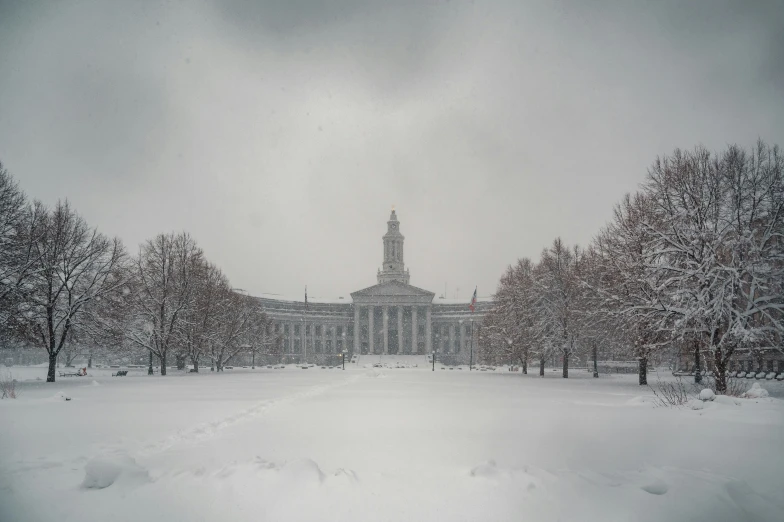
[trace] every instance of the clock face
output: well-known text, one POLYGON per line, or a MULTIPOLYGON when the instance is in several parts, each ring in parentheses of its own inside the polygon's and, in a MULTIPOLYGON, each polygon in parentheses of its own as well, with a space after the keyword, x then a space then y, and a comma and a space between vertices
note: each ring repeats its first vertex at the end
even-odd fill
POLYGON ((396 224, 391 224, 391 229, 394 230, 398 227, 397 226, 396 224))

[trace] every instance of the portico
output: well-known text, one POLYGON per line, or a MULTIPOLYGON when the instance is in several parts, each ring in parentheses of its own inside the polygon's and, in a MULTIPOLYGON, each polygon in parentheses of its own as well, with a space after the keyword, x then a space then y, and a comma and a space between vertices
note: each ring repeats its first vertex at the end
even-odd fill
POLYGON ((394 280, 351 293, 354 308, 354 353, 361 354, 427 354, 432 348, 428 333, 434 293, 398 281, 394 280))

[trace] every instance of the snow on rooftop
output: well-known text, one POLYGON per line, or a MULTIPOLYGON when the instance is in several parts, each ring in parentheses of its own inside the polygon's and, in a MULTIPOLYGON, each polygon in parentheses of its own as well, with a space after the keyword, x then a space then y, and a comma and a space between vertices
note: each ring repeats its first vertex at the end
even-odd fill
MULTIPOLYGON (((351 304, 352 300, 350 296, 328 297, 309 296, 307 299, 308 303, 319 304, 351 304)), ((259 298, 290 302, 298 302, 304 304, 305 300, 304 294, 299 296, 295 296, 267 293, 262 293, 255 296, 259 298)))

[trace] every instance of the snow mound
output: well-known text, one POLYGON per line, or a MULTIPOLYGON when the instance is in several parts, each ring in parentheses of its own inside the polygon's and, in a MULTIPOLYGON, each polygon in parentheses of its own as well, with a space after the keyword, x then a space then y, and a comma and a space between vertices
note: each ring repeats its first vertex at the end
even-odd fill
POLYGON ((96 382, 98 381, 92 380, 91 385, 92 386, 100 386, 100 383, 96 382))
POLYGON ((685 405, 689 408, 693 410, 701 410, 705 408, 705 402, 701 400, 692 399, 685 405))
POLYGON ((366 373, 367 377, 378 378, 382 378, 386 377, 385 374, 376 368, 370 368, 366 373))
POLYGON ((151 481, 148 472, 137 464, 136 461, 127 455, 121 454, 103 456, 94 458, 87 462, 85 466, 85 477, 82 483, 82 488, 87 489, 104 489, 111 486, 119 481, 130 486, 142 484, 151 481))
POLYGON ((650 396, 636 396, 626 401, 626 405, 633 406, 650 405, 655 404, 655 398, 650 396))
POLYGON ((701 391, 700 392, 698 396, 699 399, 703 401, 713 401, 716 397, 716 396, 712 390, 706 388, 701 391))
POLYGON ((67 396, 64 391, 57 391, 50 397, 42 400, 50 402, 71 401, 71 397, 67 396))
POLYGON ((490 460, 475 467, 470 470, 470 475, 474 477, 482 477, 493 478, 498 477, 501 473, 494 460, 490 460))
POLYGON ((739 399, 732 397, 724 395, 718 395, 715 399, 715 403, 734 406, 739 406, 743 403, 739 399))
POLYGON ((290 482, 293 484, 304 484, 308 483, 315 484, 319 484, 324 481, 325 475, 316 462, 310 459, 306 458, 286 463, 279 470, 281 480, 290 482))
POLYGON ((757 383, 753 383, 752 387, 741 396, 747 398, 761 398, 768 397, 769 395, 768 391, 763 388, 757 383))
POLYGON ((668 492, 669 486, 663 480, 657 479, 651 483, 641 486, 642 490, 654 495, 662 495, 668 492))

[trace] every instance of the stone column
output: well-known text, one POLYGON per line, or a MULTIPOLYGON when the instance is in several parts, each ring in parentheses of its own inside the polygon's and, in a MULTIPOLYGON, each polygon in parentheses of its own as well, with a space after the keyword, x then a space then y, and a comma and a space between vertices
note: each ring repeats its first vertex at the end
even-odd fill
POLYGON ((334 354, 338 353, 337 346, 337 325, 333 325, 331 328, 331 334, 333 350, 332 349, 332 354, 334 354))
POLYGON ((455 329, 455 325, 454 323, 450 323, 449 328, 449 351, 450 353, 454 353, 454 349, 455 329))
POLYGON ((374 306, 367 306, 368 311, 368 315, 369 337, 368 341, 369 343, 369 354, 374 354, 374 306))
POLYGON ((383 354, 388 354, 388 306, 384 304, 382 308, 383 316, 383 354))
POLYGON ((426 344, 426 351, 429 355, 433 351, 432 340, 432 331, 431 310, 431 306, 427 306, 426 311, 426 322, 425 326, 426 344))
POLYGON ((354 305, 355 308, 354 313, 354 350, 354 354, 360 354, 361 350, 360 343, 361 343, 360 336, 360 309, 359 305, 354 305))
POLYGON ((304 319, 301 323, 301 329, 302 349, 302 353, 303 361, 307 363, 307 340, 306 331, 307 323, 304 319))
POLYGON ((404 308, 402 305, 397 307, 397 316, 398 348, 398 354, 404 353, 404 346, 403 323, 403 312, 404 308))
POLYGON ((412 306, 412 336, 411 334, 412 342, 412 347, 411 354, 417 353, 418 347, 418 336, 417 313, 417 306, 412 306))
POLYGON ((290 329, 289 330, 289 344, 290 348, 289 352, 293 354, 294 353, 295 345, 295 325, 293 322, 289 324, 290 329))
POLYGON ((464 322, 465 323, 459 323, 459 328, 460 350, 461 356, 466 353, 466 337, 465 330, 468 323, 464 322))

